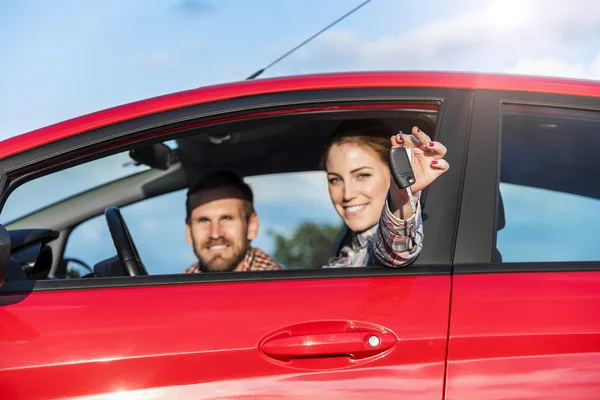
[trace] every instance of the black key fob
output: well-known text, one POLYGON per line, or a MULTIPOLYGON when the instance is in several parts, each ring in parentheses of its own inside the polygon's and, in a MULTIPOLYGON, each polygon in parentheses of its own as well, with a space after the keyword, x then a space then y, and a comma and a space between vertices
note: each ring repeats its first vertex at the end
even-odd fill
POLYGON ((416 182, 415 178, 406 148, 403 146, 391 148, 389 152, 389 165, 392 176, 396 184, 400 188, 405 188, 411 186, 416 182))

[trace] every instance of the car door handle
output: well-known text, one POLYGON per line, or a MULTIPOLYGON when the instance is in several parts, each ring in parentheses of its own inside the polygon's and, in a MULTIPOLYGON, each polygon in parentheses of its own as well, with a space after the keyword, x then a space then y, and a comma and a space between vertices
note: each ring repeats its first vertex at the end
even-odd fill
POLYGON ((295 358, 349 356, 347 357, 358 359, 371 356, 389 349, 395 344, 396 339, 392 333, 368 330, 351 330, 344 332, 321 333, 300 335, 283 335, 272 338, 262 343, 262 350, 265 355, 284 361, 289 361, 295 358))

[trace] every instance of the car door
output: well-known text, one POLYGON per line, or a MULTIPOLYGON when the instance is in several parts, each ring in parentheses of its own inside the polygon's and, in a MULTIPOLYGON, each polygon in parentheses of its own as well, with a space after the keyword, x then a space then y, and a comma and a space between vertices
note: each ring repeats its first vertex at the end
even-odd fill
POLYGON ((600 261, 598 225, 600 200, 600 99, 592 96, 592 89, 588 97, 583 96, 518 92, 476 92, 474 102, 473 121, 461 211, 453 280, 447 382, 447 399, 600 399, 600 261))
POLYGON ((467 90, 372 88, 292 92, 244 97, 177 110, 109 126, 71 138, 69 143, 60 141, 2 160, 2 169, 18 173, 20 165, 50 165, 54 154, 78 155, 87 144, 86 155, 129 141, 147 139, 149 131, 176 119, 206 117, 201 124, 227 120, 235 110, 235 119, 267 114, 276 107, 278 115, 294 115, 334 109, 338 111, 381 109, 386 105, 433 102, 441 107, 434 136, 450 149, 446 158, 453 167, 423 195, 426 237, 423 252, 414 265, 397 269, 376 268, 314 269, 220 274, 170 275, 41 281, 5 282, 0 291, 0 382, 5 398, 45 398, 89 396, 97 394, 167 398, 223 399, 227 398, 296 399, 316 398, 379 399, 393 398, 440 399, 443 395, 450 297, 450 267, 469 118, 471 93, 467 90), (141 127, 132 134, 131 124, 141 127))

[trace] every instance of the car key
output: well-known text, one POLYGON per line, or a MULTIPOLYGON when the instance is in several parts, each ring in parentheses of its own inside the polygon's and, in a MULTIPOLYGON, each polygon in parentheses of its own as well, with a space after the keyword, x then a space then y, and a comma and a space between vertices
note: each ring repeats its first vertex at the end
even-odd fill
POLYGON ((411 186, 416 182, 413 170, 410 161, 407 150, 403 142, 399 147, 391 148, 389 151, 389 165, 392 176, 397 186, 401 189, 406 188, 410 203, 413 213, 416 213, 416 206, 413 197, 411 186))

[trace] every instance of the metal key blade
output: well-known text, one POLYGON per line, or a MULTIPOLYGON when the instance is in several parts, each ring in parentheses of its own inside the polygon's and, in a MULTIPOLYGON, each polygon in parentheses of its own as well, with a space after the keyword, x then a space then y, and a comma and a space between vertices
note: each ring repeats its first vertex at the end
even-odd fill
POLYGON ((407 186, 406 189, 411 207, 413 213, 416 213, 416 206, 410 186, 407 186))

